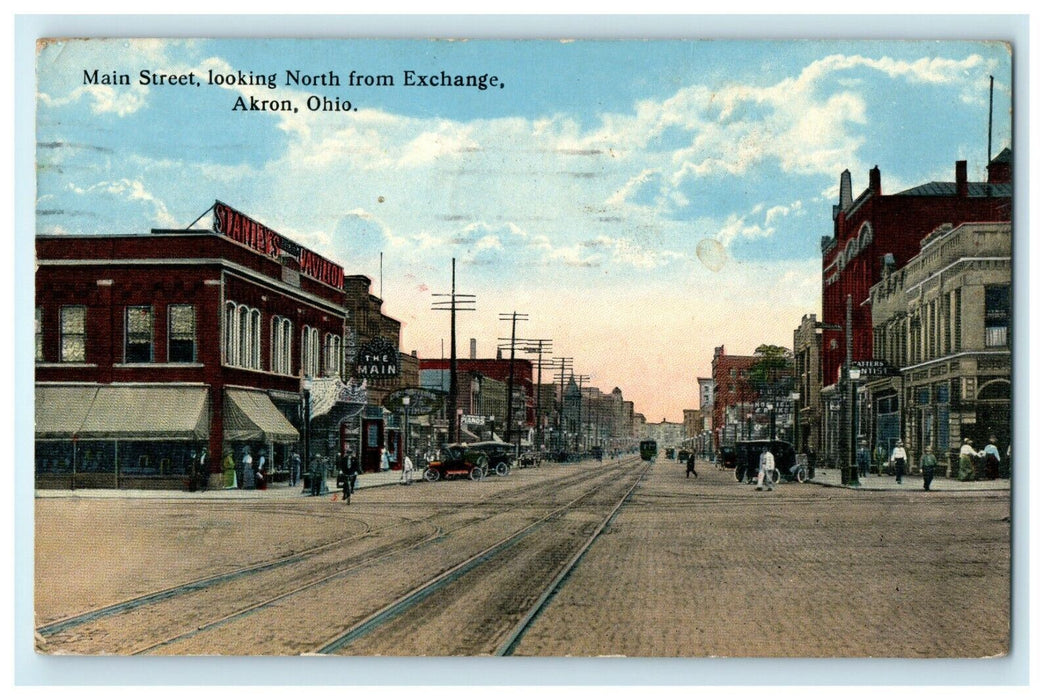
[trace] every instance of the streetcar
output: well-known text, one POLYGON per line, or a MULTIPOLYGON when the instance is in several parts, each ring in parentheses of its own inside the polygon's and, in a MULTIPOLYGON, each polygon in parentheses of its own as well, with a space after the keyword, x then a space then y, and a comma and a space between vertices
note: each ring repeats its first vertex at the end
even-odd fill
POLYGON ((640 458, 645 461, 652 461, 656 459, 657 453, 657 442, 654 440, 642 440, 639 444, 639 450, 640 458))

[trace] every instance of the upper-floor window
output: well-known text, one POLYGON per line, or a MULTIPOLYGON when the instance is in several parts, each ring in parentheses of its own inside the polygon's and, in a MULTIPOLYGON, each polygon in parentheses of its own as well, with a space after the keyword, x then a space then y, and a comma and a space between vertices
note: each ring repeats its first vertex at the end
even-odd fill
POLYGON ((318 329, 308 326, 304 326, 302 330, 302 360, 301 364, 302 374, 305 376, 315 377, 319 375, 319 364, 320 346, 318 329))
POLYGON ((152 308, 148 306, 130 306, 125 309, 125 363, 146 363, 152 361, 153 324, 153 315, 152 308))
POLYGON ((324 370, 325 376, 340 376, 342 353, 342 338, 335 334, 326 334, 325 338, 324 361, 324 370))
POLYGON ((1009 342, 1010 302, 1010 287, 1006 285, 987 285, 985 289, 985 343, 987 347, 998 347, 1007 346, 1009 342))
POLYGON ((42 321, 42 309, 38 306, 35 310, 35 362, 43 362, 43 344, 42 321))
POLYGON ((278 316, 273 316, 271 326, 271 371, 276 373, 290 375, 292 371, 292 324, 289 319, 278 316))
POLYGON ((195 306, 187 304, 168 305, 168 362, 177 363, 191 363, 195 361, 195 351, 196 329, 195 306))
POLYGON ((86 306, 63 306, 60 311, 60 361, 65 362, 86 362, 86 306))
POLYGON ((257 309, 251 309, 245 305, 229 301, 225 306, 224 352, 226 365, 256 369, 261 368, 261 312, 257 309))

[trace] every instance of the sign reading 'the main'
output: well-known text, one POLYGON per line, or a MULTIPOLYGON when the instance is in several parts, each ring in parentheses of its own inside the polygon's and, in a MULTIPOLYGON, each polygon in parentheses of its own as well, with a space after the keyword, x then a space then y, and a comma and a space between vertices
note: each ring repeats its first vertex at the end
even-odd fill
POLYGON ((396 346, 388 340, 381 338, 374 338, 360 348, 357 360, 357 371, 359 377, 368 379, 377 378, 394 378, 400 376, 400 354, 396 346))

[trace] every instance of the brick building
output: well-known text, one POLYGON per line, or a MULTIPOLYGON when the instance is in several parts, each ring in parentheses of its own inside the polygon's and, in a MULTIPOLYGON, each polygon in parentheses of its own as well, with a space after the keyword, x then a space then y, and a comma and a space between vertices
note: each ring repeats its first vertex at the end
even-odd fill
POLYGON ((883 194, 879 167, 870 170, 868 186, 857 198, 853 198, 850 171, 841 174, 838 204, 833 206, 834 235, 823 237, 821 243, 823 265, 822 320, 825 326, 839 326, 839 331, 825 330, 821 338, 822 424, 828 427, 823 434, 826 455, 838 463, 842 461, 837 455, 841 437, 835 433, 840 422, 838 411, 841 402, 837 385, 846 351, 845 335, 848 297, 851 303, 852 329, 852 355, 855 362, 873 359, 873 324, 869 291, 880 279, 885 266, 902 267, 920 252, 921 241, 941 225, 957 226, 965 222, 1010 221, 1012 214, 1012 169, 1010 149, 1005 149, 989 164, 987 182, 968 182, 967 161, 956 161, 955 182, 929 182, 893 195, 883 194))
POLYGON ((715 348, 712 363, 712 376, 714 401, 712 411, 712 430, 716 448, 725 445, 732 446, 738 439, 746 439, 751 431, 751 416, 758 394, 749 383, 748 372, 759 359, 753 355, 745 356, 727 355, 723 345, 715 348))
POLYGON ((182 488, 190 484, 191 474, 208 472, 212 484, 218 483, 222 454, 232 450, 239 461, 245 449, 256 459, 265 454, 271 466, 281 466, 301 437, 304 377, 340 377, 344 358, 343 268, 216 201, 212 230, 155 230, 148 234, 87 236, 41 236, 36 239, 36 472, 38 486, 182 488))

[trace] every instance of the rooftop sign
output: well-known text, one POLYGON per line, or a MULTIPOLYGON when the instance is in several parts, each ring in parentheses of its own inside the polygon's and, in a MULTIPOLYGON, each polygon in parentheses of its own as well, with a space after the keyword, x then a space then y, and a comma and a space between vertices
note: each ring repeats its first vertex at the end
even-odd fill
POLYGON ((224 203, 216 201, 213 210, 214 217, 213 230, 275 259, 280 259, 282 254, 290 255, 299 261, 300 273, 335 287, 343 288, 344 270, 341 266, 299 245, 224 203))

